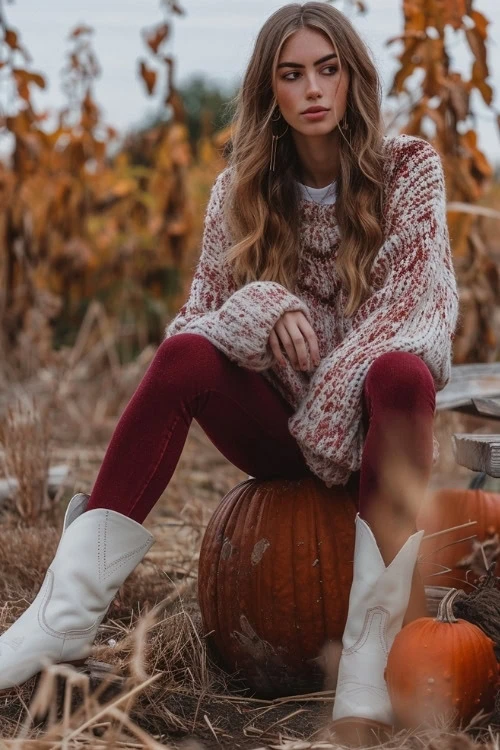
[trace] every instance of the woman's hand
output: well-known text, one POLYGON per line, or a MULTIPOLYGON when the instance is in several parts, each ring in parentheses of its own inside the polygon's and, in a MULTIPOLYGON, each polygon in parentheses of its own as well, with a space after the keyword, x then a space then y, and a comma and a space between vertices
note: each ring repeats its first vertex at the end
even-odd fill
POLYGON ((319 365, 320 359, 318 343, 316 335, 305 315, 302 311, 285 312, 275 325, 269 336, 269 343, 274 356, 281 365, 287 364, 280 346, 285 350, 294 369, 307 371, 319 365))

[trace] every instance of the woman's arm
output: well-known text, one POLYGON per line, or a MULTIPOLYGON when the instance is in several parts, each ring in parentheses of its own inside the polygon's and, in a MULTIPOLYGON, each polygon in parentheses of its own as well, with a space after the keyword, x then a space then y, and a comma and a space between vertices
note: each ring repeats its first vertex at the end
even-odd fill
POLYGON ((323 472, 322 477, 329 485, 346 482, 351 472, 359 469, 364 439, 361 417, 362 398, 364 379, 370 366, 378 356, 391 351, 412 352, 422 358, 429 368, 438 391, 445 386, 450 376, 452 341, 458 314, 458 295, 447 229, 445 184, 440 157, 430 144, 415 138, 405 138, 402 142, 404 147, 392 181, 387 210, 389 232, 375 262, 388 270, 385 284, 364 302, 353 317, 346 338, 321 363, 311 379, 308 393, 289 422, 290 432, 297 440, 312 470, 323 472), (325 476, 325 464, 329 467, 325 476))
POLYGON ((276 323, 286 311, 301 310, 310 320, 310 314, 305 304, 280 284, 268 281, 252 282, 238 289, 225 258, 226 252, 231 245, 223 214, 223 202, 228 171, 224 170, 218 177, 212 189, 206 212, 201 254, 193 279, 188 299, 166 329, 165 338, 180 333, 195 333, 204 336, 236 363, 249 369, 262 370, 269 368, 276 362, 268 342, 270 334, 276 323))

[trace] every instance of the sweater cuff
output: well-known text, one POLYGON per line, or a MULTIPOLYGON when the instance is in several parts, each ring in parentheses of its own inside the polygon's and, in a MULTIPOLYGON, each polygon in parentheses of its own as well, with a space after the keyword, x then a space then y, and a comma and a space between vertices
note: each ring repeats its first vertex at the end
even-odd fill
POLYGON ((236 357, 242 365, 250 369, 261 370, 270 368, 276 361, 268 343, 271 332, 282 315, 287 312, 301 311, 311 323, 310 313, 305 303, 280 284, 269 281, 256 281, 248 284, 234 293, 221 308, 219 318, 229 336, 236 339, 236 357))
POLYGON ((269 281, 256 281, 248 284, 234 292, 218 310, 207 316, 203 316, 184 328, 186 332, 195 332, 206 337, 232 360, 245 368, 259 371, 267 369, 275 364, 275 358, 268 344, 269 336, 275 325, 284 313, 292 311, 302 311, 311 323, 311 317, 308 308, 301 300, 278 283, 269 281))

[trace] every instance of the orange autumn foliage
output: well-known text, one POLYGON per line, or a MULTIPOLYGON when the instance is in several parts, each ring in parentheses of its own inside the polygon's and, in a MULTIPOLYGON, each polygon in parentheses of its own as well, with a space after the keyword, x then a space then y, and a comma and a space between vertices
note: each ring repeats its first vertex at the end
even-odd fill
POLYGON ((100 71, 91 43, 92 29, 82 24, 72 31, 62 81, 68 103, 50 127, 47 113, 36 110, 32 95, 34 87, 45 88, 45 77, 30 67, 30 57, 22 45, 19 32, 9 28, 4 15, 0 20, 3 74, 10 77, 12 95, 8 114, 1 119, 13 142, 10 164, 0 164, 0 275, 1 347, 13 357, 20 338, 33 344, 42 360, 53 344, 53 327, 59 334, 59 343, 70 343, 89 301, 98 296, 121 321, 143 328, 140 345, 160 336, 175 292, 181 287, 177 278, 192 227, 192 213, 187 195, 186 180, 191 154, 182 105, 173 83, 173 63, 161 46, 168 37, 166 20, 146 36, 145 43, 159 70, 144 65, 144 82, 150 94, 154 89, 152 76, 164 86, 162 105, 171 108, 171 120, 160 124, 145 136, 135 135, 117 151, 118 132, 106 125, 94 97, 93 84, 100 71), (134 154, 129 144, 134 138, 143 142, 134 154))
MULTIPOLYGON (((454 345, 454 359, 455 363, 495 360, 500 348, 493 322, 495 309, 500 301, 500 279, 497 259, 491 256, 482 227, 480 200, 484 197, 492 183, 493 169, 487 157, 478 147, 471 100, 474 92, 478 92, 487 106, 492 107, 493 91, 487 80, 490 73, 487 60, 488 28, 490 21, 474 7, 474 0, 403 0, 404 29, 402 34, 388 40, 387 44, 402 43, 402 50, 398 56, 400 66, 393 79, 389 94, 404 105, 395 118, 401 131, 428 139, 441 155, 445 171, 449 204, 448 223, 461 296, 461 316, 454 345), (468 46, 472 61, 467 76, 454 69, 452 46, 461 34, 468 46), (421 82, 415 90, 415 73, 421 82)), ((500 114, 495 114, 500 128, 500 114)))

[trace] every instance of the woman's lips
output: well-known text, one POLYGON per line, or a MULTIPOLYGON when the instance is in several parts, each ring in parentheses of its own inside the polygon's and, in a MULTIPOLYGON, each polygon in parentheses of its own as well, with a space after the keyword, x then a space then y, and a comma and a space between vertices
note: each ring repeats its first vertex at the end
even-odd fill
POLYGON ((322 111, 312 112, 308 112, 302 113, 302 116, 309 120, 314 121, 323 119, 327 114, 329 110, 320 110, 322 111))

